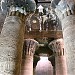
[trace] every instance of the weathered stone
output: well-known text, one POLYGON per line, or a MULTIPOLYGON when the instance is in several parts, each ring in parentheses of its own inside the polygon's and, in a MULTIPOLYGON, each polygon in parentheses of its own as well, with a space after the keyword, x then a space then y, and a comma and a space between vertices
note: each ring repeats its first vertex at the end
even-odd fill
POLYGON ((62 20, 62 28, 63 32, 64 44, 65 54, 66 52, 67 65, 68 75, 74 75, 75 73, 75 15, 71 15, 69 16, 68 16, 62 20))
POLYGON ((20 73, 21 65, 22 51, 23 44, 24 38, 24 25, 20 19, 21 18, 19 18, 16 16, 9 16, 7 17, 6 17, 3 27, 0 37, 0 74, 3 75, 19 75, 20 73))

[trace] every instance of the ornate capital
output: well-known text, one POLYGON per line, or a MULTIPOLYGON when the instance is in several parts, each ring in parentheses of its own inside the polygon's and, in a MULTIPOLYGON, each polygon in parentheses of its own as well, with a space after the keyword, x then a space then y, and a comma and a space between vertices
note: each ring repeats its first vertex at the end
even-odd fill
POLYGON ((49 43, 49 47, 52 48, 53 52, 57 55, 59 56, 64 55, 64 46, 63 39, 58 39, 56 40, 55 40, 49 43))
POLYGON ((61 0, 56 7, 56 9, 55 9, 58 16, 61 20, 67 16, 71 15, 75 15, 75 4, 74 0, 61 0), (60 17, 59 15, 60 13, 60 17))
POLYGON ((36 52, 35 51, 39 44, 36 40, 32 39, 27 39, 25 40, 26 48, 26 54, 31 55, 32 55, 36 52))

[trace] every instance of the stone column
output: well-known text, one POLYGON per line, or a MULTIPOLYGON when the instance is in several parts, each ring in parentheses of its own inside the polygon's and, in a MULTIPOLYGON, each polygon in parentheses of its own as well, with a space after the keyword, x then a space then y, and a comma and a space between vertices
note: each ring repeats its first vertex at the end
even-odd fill
POLYGON ((64 49, 66 54, 67 68, 68 75, 74 75, 75 73, 75 8, 70 8, 72 7, 74 7, 74 3, 73 0, 66 0, 68 5, 70 9, 68 9, 70 10, 65 12, 69 13, 67 12, 71 11, 70 14, 65 17, 64 15, 64 18, 61 20, 62 24, 63 38, 64 40, 64 49))
POLYGON ((66 17, 62 20, 62 28, 63 32, 64 44, 64 48, 66 52, 67 64, 68 71, 68 75, 74 75, 75 73, 75 15, 71 15, 66 17))
POLYGON ((26 51, 25 55, 25 59, 23 59, 23 64, 24 62, 22 69, 22 74, 20 75, 33 75, 33 57, 35 50, 38 46, 38 42, 32 39, 27 39, 25 40, 26 44, 26 48, 25 53, 26 51))
MULTIPOLYGON (((75 0, 66 0, 66 3, 67 3, 67 8, 64 8, 63 10, 60 9, 60 11, 62 11, 63 13, 60 13, 64 15, 64 17, 61 19, 61 24, 62 24, 63 39, 64 39, 64 50, 66 55, 66 62, 67 62, 67 72, 68 72, 68 75, 74 75, 75 74, 75 0), (67 10, 65 10, 65 12, 63 12, 64 11, 64 9, 67 9, 67 10), (65 13, 68 14, 65 16, 65 13)), ((62 5, 60 5, 62 7, 62 5)), ((60 16, 58 15, 58 16, 60 16)), ((64 1, 64 0, 63 0, 64 1)))
POLYGON ((56 39, 58 40, 53 40, 55 41, 50 42, 49 47, 50 45, 50 49, 51 47, 55 55, 55 67, 56 75, 67 75, 67 70, 66 63, 66 59, 64 53, 65 55, 64 50, 63 39, 56 39))
MULTIPOLYGON (((19 15, 19 17, 15 15, 14 17, 14 15, 12 16, 13 15, 6 17, 3 27, 0 37, 0 75, 20 75, 21 64, 22 56, 23 43, 24 39, 24 21, 23 23, 22 18, 21 20, 19 15)), ((19 13, 21 14, 20 11, 19 13)))

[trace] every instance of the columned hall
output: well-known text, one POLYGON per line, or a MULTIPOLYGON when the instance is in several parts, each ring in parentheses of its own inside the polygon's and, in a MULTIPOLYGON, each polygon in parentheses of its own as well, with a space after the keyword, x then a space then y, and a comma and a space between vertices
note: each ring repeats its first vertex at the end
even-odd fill
POLYGON ((75 75, 75 0, 0 0, 0 75, 75 75))

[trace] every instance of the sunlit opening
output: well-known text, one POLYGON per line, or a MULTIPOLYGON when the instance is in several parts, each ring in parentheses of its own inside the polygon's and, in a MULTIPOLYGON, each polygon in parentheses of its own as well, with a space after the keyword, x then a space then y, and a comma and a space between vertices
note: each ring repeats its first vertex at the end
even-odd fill
POLYGON ((53 75, 53 67, 50 61, 49 61, 47 56, 49 55, 45 54, 40 54, 40 59, 37 63, 35 71, 35 75, 53 75))
POLYGON ((49 60, 48 59, 48 57, 40 56, 40 60, 43 61, 49 60))

